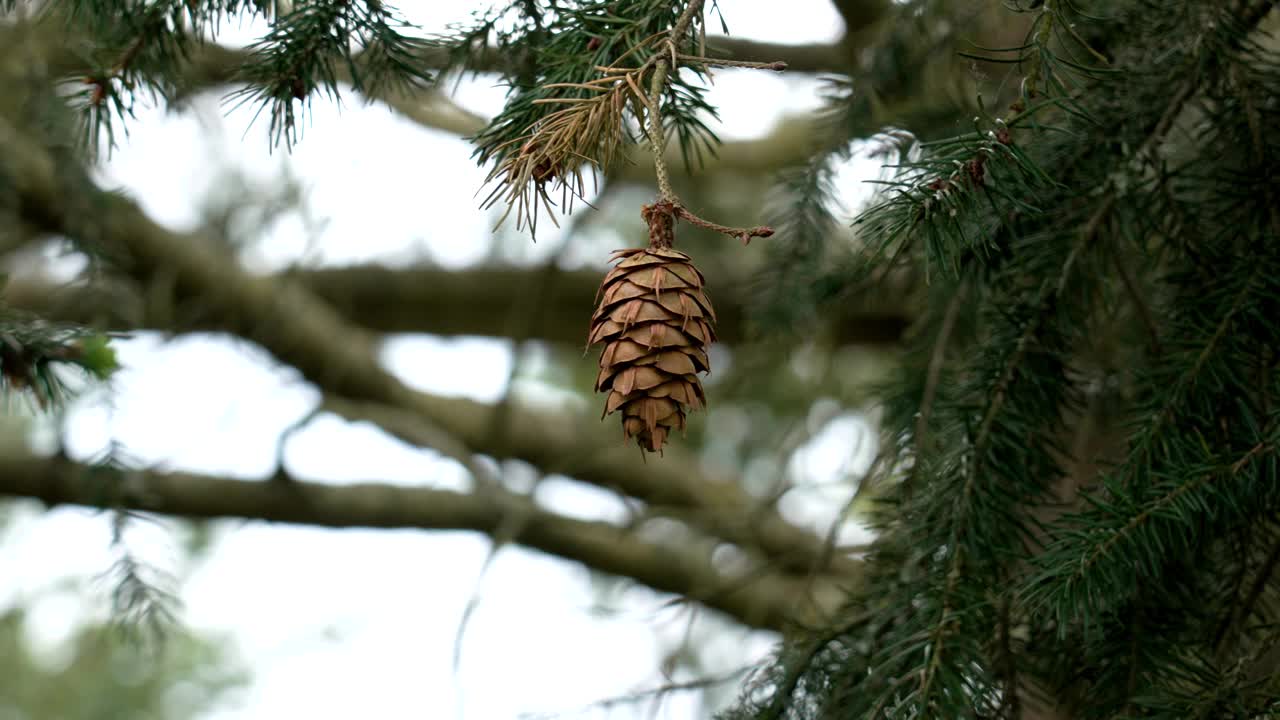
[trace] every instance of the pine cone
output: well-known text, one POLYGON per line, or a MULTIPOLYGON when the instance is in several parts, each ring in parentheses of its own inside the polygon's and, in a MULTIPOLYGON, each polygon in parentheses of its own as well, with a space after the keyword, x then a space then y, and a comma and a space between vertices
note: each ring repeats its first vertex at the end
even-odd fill
POLYGON ((595 390, 608 393, 603 416, 622 410, 624 437, 635 437, 643 450, 660 452, 672 428, 684 430, 686 411, 702 408, 706 400, 697 372, 709 372, 708 346, 714 341, 714 312, 703 289, 704 279, 686 254, 672 249, 674 217, 663 203, 644 207, 643 215, 650 226, 650 247, 614 251, 613 261, 618 264, 603 278, 589 336, 589 345, 604 343, 595 390))

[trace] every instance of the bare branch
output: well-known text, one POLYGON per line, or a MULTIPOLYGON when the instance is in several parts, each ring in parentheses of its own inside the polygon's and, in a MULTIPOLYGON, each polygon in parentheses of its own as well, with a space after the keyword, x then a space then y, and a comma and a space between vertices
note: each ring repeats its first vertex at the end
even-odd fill
POLYGON ((785 63, 788 74, 805 73, 848 74, 849 67, 840 45, 821 43, 798 45, 725 37, 707 37, 708 54, 714 58, 727 58, 740 61, 761 62, 781 61, 785 63))
POLYGON ((415 528, 431 530, 467 530, 494 534, 513 513, 524 519, 515 538, 516 543, 609 573, 629 577, 655 589, 688 597, 725 613, 750 626, 780 630, 792 620, 801 620, 811 612, 800 600, 800 579, 775 572, 729 573, 716 569, 704 552, 681 545, 648 541, 623 528, 606 523, 572 519, 541 509, 527 498, 503 491, 481 495, 378 483, 335 485, 304 482, 245 481, 201 475, 140 470, 124 471, 90 467, 60 458, 6 453, 0 456, 0 494, 38 499, 50 505, 71 504, 105 508, 121 508, 195 518, 240 518, 340 528, 415 528))
POLYGON ((845 22, 846 28, 846 33, 855 35, 883 18, 892 6, 892 0, 832 0, 835 7, 845 22))
POLYGON ((758 547, 779 563, 807 572, 823 555, 822 539, 785 521, 774 509, 751 514, 757 503, 731 478, 711 478, 701 471, 695 458, 673 451, 663 461, 639 465, 609 428, 568 410, 536 409, 514 401, 508 410, 507 430, 496 440, 490 432, 494 408, 466 399, 437 396, 414 391, 379 365, 377 341, 366 330, 352 325, 298 282, 246 273, 211 237, 171 232, 148 218, 132 200, 92 188, 76 167, 58 167, 53 156, 0 117, 0 169, 5 169, 22 220, 46 232, 87 239, 108 250, 121 269, 143 287, 165 277, 178 297, 197 301, 211 324, 255 342, 330 395, 387 406, 425 417, 476 452, 523 459, 550 473, 560 473, 622 492, 656 506, 673 506, 686 511, 713 534, 749 547, 758 547))
MULTIPOLYGON (((428 267, 391 268, 376 264, 336 268, 292 271, 286 275, 361 327, 377 332, 504 337, 509 332, 511 317, 527 302, 528 293, 540 272, 536 269, 493 267, 452 271, 428 267)), ((75 285, 61 287, 34 275, 14 275, 4 291, 7 304, 50 318, 117 330, 153 328, 172 331, 219 330, 217 323, 204 316, 174 318, 172 312, 150 312, 142 299, 146 292, 122 284, 100 281, 91 286, 75 285)), ((897 296, 884 290, 887 282, 872 292, 832 307, 829 319, 831 341, 842 344, 895 345, 914 316, 903 291, 897 296)), ((584 308, 589 308, 599 283, 598 271, 565 271, 549 279, 541 303, 542 311, 531 321, 527 337, 581 347, 584 308)), ((748 298, 741 294, 747 283, 726 283, 717 297, 717 335, 722 343, 730 345, 747 340, 748 298)))

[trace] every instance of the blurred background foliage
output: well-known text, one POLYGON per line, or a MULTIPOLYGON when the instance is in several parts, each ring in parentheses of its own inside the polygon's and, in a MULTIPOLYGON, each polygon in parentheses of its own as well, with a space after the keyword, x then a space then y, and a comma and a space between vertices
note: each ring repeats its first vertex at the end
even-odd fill
POLYGON ((0 701, 0 718, 7 720, 115 720, 123 717, 144 720, 180 720, 199 717, 245 684, 247 677, 243 666, 221 641, 178 633, 168 637, 163 647, 144 647, 125 641, 118 626, 92 625, 79 628, 71 636, 51 645, 32 641, 28 612, 12 607, 0 615, 0 671, 4 678, 0 701))

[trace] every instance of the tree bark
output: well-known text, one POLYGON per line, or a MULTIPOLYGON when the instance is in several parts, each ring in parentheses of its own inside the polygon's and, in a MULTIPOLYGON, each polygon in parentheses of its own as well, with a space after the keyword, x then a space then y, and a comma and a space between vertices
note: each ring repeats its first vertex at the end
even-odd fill
POLYGON ((654 589, 683 596, 725 613, 749 626, 780 631, 792 621, 812 619, 814 608, 807 603, 806 580, 769 568, 726 571, 716 567, 703 549, 645 539, 631 529, 606 523, 569 518, 542 509, 527 498, 501 490, 467 493, 379 483, 329 485, 278 478, 262 481, 239 480, 186 473, 166 473, 149 470, 117 470, 82 465, 63 458, 0 453, 0 495, 38 499, 49 505, 69 504, 110 509, 127 509, 193 518, 235 518, 339 528, 413 528, 429 530, 465 530, 503 536, 523 546, 578 562, 597 570, 631 578, 654 589))
MULTIPOLYGON (((504 337, 510 333, 511 320, 530 300, 529 292, 544 271, 537 268, 491 267, 452 271, 427 267, 395 268, 372 264, 288 272, 283 279, 295 281, 360 327, 380 333, 418 333, 504 337)), ((5 289, 6 304, 52 319, 114 330, 153 329, 169 331, 220 330, 216 319, 200 315, 176 316, 166 308, 148 307, 145 290, 105 281, 87 285, 59 286, 39 277, 13 277, 5 289)), ((602 272, 590 271, 559 271, 537 291, 540 309, 527 332, 529 338, 581 347, 585 341, 585 329, 602 272)), ((838 344, 895 345, 912 319, 907 309, 895 310, 889 303, 870 296, 839 306, 829 321, 831 341, 838 344)), ((748 340, 748 298, 735 294, 732 286, 716 290, 717 335, 721 343, 732 345, 748 340)))

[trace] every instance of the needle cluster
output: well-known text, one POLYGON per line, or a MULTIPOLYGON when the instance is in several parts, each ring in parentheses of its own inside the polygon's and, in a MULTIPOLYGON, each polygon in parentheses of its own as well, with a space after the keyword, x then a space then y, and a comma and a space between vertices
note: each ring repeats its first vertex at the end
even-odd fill
MULTIPOLYGON (((1261 0, 1087 3, 1078 0, 1008 5, 1009 19, 1028 28, 1019 45, 968 53, 1019 92, 1005 107, 977 113, 969 133, 905 147, 874 205, 857 219, 858 258, 827 271, 820 283, 858 287, 887 276, 918 289, 921 311, 896 372, 882 387, 882 454, 860 491, 878 500, 868 578, 832 624, 793 635, 729 718, 1265 718, 1280 708, 1280 354, 1280 213, 1275 183, 1280 147, 1280 59, 1273 34, 1277 2, 1261 0)), ((940 4, 922 0, 899 7, 906 16, 940 4)), ((806 186, 821 190, 823 156, 806 186)))

